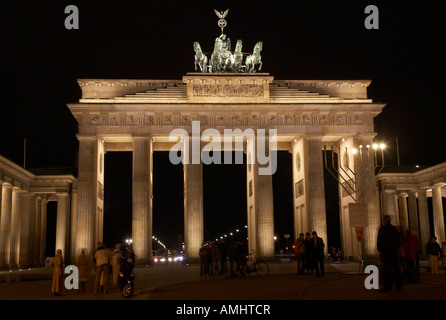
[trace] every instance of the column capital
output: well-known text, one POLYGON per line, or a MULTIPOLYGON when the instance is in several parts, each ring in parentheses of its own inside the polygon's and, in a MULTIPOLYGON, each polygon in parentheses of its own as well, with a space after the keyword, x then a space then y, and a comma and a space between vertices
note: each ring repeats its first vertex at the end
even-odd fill
POLYGON ((99 137, 95 136, 87 135, 89 136, 77 134, 76 137, 79 141, 97 141, 99 137))
POLYGON ((377 135, 377 133, 361 133, 354 136, 358 139, 362 139, 363 140, 367 139, 371 139, 373 140, 377 135))
POLYGON ((433 185, 432 184, 432 188, 441 188, 446 185, 446 183, 440 182, 442 183, 437 183, 433 185))
POLYGON ((306 135, 303 137, 307 140, 323 140, 321 139, 325 136, 324 135, 316 134, 309 134, 311 135, 306 135))
POLYGON ((145 140, 147 141, 151 139, 152 137, 150 135, 146 136, 134 135, 130 136, 132 137, 132 140, 145 140))
POLYGON ((57 197, 61 197, 68 196, 71 194, 67 191, 57 191, 56 193, 57 197))

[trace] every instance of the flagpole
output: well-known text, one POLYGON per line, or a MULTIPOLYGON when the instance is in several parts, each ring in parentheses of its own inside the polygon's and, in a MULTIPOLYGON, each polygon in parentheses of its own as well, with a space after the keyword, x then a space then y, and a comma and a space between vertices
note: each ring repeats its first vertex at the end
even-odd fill
POLYGON ((24 138, 24 148, 23 163, 23 168, 26 168, 26 138, 24 138))

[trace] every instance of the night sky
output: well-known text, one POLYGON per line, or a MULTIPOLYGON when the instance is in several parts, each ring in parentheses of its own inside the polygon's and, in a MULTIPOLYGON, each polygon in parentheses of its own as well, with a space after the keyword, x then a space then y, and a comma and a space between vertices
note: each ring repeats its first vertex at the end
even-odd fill
MULTIPOLYGON (((388 104, 375 120, 376 140, 386 143, 386 164, 397 165, 395 139, 398 138, 401 166, 428 166, 446 161, 444 115, 439 114, 445 107, 445 60, 446 18, 441 1, 405 2, 279 1, 96 1, 34 1, 16 3, 2 8, 2 51, 3 77, 0 122, 0 154, 19 164, 23 165, 23 138, 27 139, 27 168, 66 167, 72 171, 76 164, 77 141, 76 136, 77 124, 65 104, 79 100, 81 93, 76 78, 95 78, 179 79, 194 68, 193 42, 198 41, 206 52, 212 51, 214 38, 221 33, 213 9, 229 11, 225 32, 232 40, 243 39, 244 51, 251 51, 256 41, 263 41, 263 70, 278 79, 370 79, 369 99, 388 104), (379 30, 367 30, 364 26, 365 8, 370 3, 379 8, 379 30), (79 30, 67 30, 64 25, 66 6, 71 4, 79 8, 79 30)), ((245 169, 243 165, 220 166, 204 166, 205 239, 213 239, 246 224, 246 204, 245 169)), ((154 154, 154 185, 153 232, 167 244, 174 245, 183 231, 183 182, 182 168, 169 163, 167 151, 154 154)), ((105 242, 116 242, 130 235, 131 215, 131 153, 110 153, 106 155, 105 208, 105 242)), ((278 171, 273 177, 274 185, 276 235, 292 233, 292 209, 291 155, 280 151, 278 171)), ((335 232, 337 220, 336 184, 327 176, 327 215, 329 222, 329 243, 339 246, 335 232)))

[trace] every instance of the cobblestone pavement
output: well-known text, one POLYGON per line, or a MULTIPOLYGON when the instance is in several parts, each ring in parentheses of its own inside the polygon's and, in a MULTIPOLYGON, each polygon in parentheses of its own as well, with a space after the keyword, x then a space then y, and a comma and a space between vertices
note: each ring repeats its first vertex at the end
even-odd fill
MULTIPOLYGON (((358 263, 326 263, 326 272, 324 277, 318 278, 313 275, 296 275, 296 263, 283 262, 281 263, 270 263, 271 271, 269 275, 265 276, 249 275, 245 278, 222 275, 199 277, 199 265, 172 265, 135 268, 135 277, 136 281, 135 296, 129 300, 182 300, 186 301, 201 300, 349 300, 446 300, 446 275, 443 270, 437 275, 431 275, 422 267, 419 283, 405 283, 401 292, 395 290, 388 293, 382 293, 375 289, 367 290, 363 284, 367 275, 359 273, 358 263)), ((81 293, 77 290, 67 290, 59 297, 55 297, 50 293, 51 283, 51 270, 45 269, 16 270, 12 272, 4 271, 0 272, 0 300, 124 300, 117 287, 112 287, 108 294, 91 295, 94 273, 90 277, 87 292, 81 293)))

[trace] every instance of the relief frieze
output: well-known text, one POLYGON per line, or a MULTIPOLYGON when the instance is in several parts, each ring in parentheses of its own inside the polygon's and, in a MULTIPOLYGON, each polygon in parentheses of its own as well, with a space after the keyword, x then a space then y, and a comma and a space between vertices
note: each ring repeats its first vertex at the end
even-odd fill
POLYGON ((263 97, 264 93, 264 88, 262 85, 250 84, 193 84, 193 96, 198 97, 263 97))

